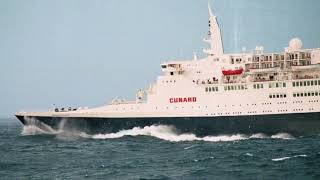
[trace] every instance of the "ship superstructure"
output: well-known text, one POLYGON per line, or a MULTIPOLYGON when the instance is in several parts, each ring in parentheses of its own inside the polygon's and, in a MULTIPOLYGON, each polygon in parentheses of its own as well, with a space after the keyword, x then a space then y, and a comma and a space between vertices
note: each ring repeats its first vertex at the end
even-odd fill
MULTIPOLYGON (((264 48, 258 45, 253 52, 243 52, 235 54, 224 54, 221 31, 216 17, 209 6, 209 32, 207 37, 202 40, 208 44, 209 48, 203 50, 207 56, 199 60, 195 55, 194 59, 183 61, 168 61, 161 64, 162 73, 153 84, 144 90, 139 90, 136 94, 135 100, 131 101, 116 98, 106 105, 98 108, 58 110, 47 112, 22 112, 16 114, 20 120, 24 117, 34 117, 40 119, 46 119, 46 123, 63 118, 92 120, 92 118, 102 119, 114 119, 126 121, 141 119, 148 125, 155 123, 166 123, 165 118, 171 118, 170 122, 175 118, 184 119, 186 123, 192 118, 202 122, 194 121, 192 125, 197 128, 197 123, 208 122, 216 122, 216 118, 231 117, 234 128, 237 119, 255 117, 266 119, 251 124, 243 123, 251 129, 254 125, 260 130, 264 128, 254 124, 263 122, 277 115, 287 117, 296 115, 307 114, 313 118, 319 119, 320 106, 320 49, 303 49, 301 40, 297 38, 291 40, 288 47, 281 53, 264 53, 264 48), (157 121, 153 119, 162 119, 157 121)), ((269 120, 272 124, 277 122, 269 120)))

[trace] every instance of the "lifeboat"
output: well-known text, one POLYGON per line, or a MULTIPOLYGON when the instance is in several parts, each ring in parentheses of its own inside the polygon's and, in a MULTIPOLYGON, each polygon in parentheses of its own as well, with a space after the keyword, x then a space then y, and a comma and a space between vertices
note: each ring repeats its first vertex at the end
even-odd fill
POLYGON ((243 68, 239 68, 241 69, 231 70, 222 70, 223 75, 239 75, 243 73, 243 68))

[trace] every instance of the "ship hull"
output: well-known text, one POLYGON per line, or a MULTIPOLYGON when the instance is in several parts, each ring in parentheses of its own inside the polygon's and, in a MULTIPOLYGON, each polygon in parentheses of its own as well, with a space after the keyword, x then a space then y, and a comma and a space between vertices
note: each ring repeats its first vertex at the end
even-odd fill
POLYGON ((63 117, 43 117, 39 116, 35 117, 16 116, 25 125, 29 125, 30 121, 27 119, 33 119, 33 123, 36 121, 35 125, 39 125, 49 127, 55 130, 59 130, 59 128, 63 128, 67 130, 81 131, 89 134, 106 133, 114 133, 122 130, 154 125, 167 125, 172 126, 176 129, 177 133, 191 133, 201 136, 228 134, 249 134, 263 133, 267 135, 271 135, 279 133, 289 133, 296 136, 315 135, 320 133, 320 112, 315 113, 286 114, 276 115, 266 115, 244 116, 216 117, 155 117, 133 118, 113 118, 79 117, 74 118, 70 117, 67 118, 63 117))

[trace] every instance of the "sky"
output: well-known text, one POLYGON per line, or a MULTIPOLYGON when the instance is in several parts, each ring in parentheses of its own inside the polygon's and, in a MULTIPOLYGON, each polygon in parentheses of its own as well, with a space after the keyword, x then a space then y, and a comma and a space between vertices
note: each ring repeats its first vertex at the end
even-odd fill
POLYGON ((0 117, 12 117, 16 111, 27 111, 50 110, 53 103, 60 107, 65 106, 82 107, 87 106, 92 107, 104 105, 117 96, 129 99, 133 99, 137 90, 147 87, 160 75, 160 63, 170 60, 178 60, 191 59, 195 51, 199 57, 205 57, 201 50, 207 46, 201 40, 208 33, 208 12, 207 5, 209 1, 218 19, 223 37, 225 52, 240 52, 243 46, 249 51, 254 49, 256 45, 263 46, 266 52, 281 52, 287 46, 290 39, 297 37, 301 39, 305 48, 313 48, 320 47, 319 0, 196 0, 63 0, 0 0, 0 117))

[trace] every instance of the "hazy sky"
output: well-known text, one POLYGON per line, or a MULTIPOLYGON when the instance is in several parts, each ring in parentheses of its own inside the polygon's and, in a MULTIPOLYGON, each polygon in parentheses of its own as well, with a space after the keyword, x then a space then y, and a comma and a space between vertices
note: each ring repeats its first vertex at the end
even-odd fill
MULTIPOLYGON (((13 116, 14 112, 22 110, 43 110, 50 109, 52 104, 67 106, 95 106, 102 105, 110 101, 115 95, 133 99, 137 89, 147 87, 160 73, 160 63, 169 59, 181 59, 192 58, 193 52, 197 52, 200 56, 204 56, 201 52, 205 45, 201 40, 208 30, 208 23, 207 0, 0 0, 0 116, 13 116)), ((318 20, 320 16, 320 0, 216 0, 210 1, 218 18, 222 31, 223 39, 226 52, 239 52, 244 45, 249 51, 257 45, 263 45, 266 51, 282 51, 292 37, 300 37, 307 48, 320 47, 320 25, 318 20)))

